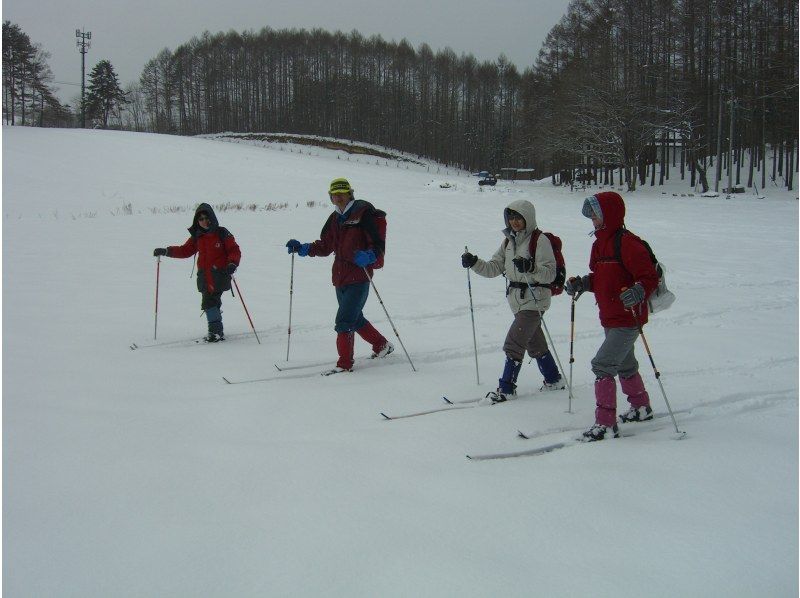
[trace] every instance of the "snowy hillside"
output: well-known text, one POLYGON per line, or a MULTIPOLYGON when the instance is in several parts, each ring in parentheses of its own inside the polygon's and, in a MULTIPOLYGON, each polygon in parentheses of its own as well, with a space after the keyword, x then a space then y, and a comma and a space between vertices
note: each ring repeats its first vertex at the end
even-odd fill
MULTIPOLYGON (((391 421, 381 417, 432 410, 493 391, 503 360, 501 347, 510 319, 502 279, 472 278, 480 378, 477 386, 463 248, 487 258, 501 244, 502 208, 517 198, 534 202, 540 227, 562 236, 569 275, 587 272, 591 224, 579 214, 585 193, 538 183, 503 183, 480 191, 474 177, 442 167, 360 158, 339 152, 132 133, 3 127, 3 588, 7 597, 250 596, 432 597, 569 596, 624 597, 795 596, 798 591, 798 206, 796 195, 768 187, 765 199, 673 197, 685 184, 626 193, 628 227, 648 240, 668 269, 668 283, 679 299, 670 310, 653 317, 645 332, 684 439, 676 442, 670 417, 628 428, 633 436, 589 445, 573 445, 541 456, 470 462, 464 455, 516 451, 570 439, 594 422, 591 359, 603 338, 592 296, 581 297, 576 309, 573 413, 567 413, 568 392, 540 394, 536 363, 522 367, 519 399, 498 406, 461 408, 391 421), (387 264, 374 281, 416 368, 413 372, 373 291, 364 313, 399 348, 385 363, 325 379, 314 368, 278 373, 273 364, 286 364, 290 266, 285 240, 314 241, 330 208, 326 193, 329 180, 347 176, 357 195, 389 213, 387 264), (227 342, 216 345, 176 343, 130 350, 153 342, 156 269, 152 248, 184 242, 196 203, 212 202, 244 251, 237 280, 262 342, 256 343, 238 296, 222 299, 227 342), (222 380, 270 378, 264 382, 228 385, 222 380), (538 437, 522 441, 518 429, 538 437)), ((290 362, 335 362, 333 322, 336 306, 328 259, 296 258, 290 362)), ((190 340, 205 333, 190 260, 164 259, 160 266, 158 342, 190 340)), ((544 318, 562 363, 569 367, 570 301, 562 295, 544 318)), ((641 371, 657 413, 667 412, 642 344, 636 344, 641 371)), ((357 338, 356 356, 370 354, 357 338)))

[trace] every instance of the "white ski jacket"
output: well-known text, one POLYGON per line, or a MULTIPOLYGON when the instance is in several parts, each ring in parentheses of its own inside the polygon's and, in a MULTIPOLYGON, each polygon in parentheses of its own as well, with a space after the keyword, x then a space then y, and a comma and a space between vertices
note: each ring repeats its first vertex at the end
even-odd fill
POLYGON ((480 259, 472 266, 472 270, 482 277, 492 278, 504 274, 509 282, 516 284, 507 288, 507 299, 513 314, 525 310, 545 312, 550 306, 551 292, 549 288, 534 286, 536 284, 548 284, 553 282, 556 276, 556 261, 550 241, 544 233, 539 235, 535 252, 535 267, 533 273, 520 273, 512 262, 517 257, 530 258, 529 246, 531 235, 537 228, 534 205, 526 200, 518 200, 509 204, 504 211, 505 228, 502 232, 506 238, 489 261, 485 261, 480 259), (524 216, 526 227, 518 233, 514 233, 509 225, 507 213, 510 209, 524 216), (522 283, 522 288, 517 288, 516 283, 522 283), (533 291, 526 285, 530 283, 533 291))

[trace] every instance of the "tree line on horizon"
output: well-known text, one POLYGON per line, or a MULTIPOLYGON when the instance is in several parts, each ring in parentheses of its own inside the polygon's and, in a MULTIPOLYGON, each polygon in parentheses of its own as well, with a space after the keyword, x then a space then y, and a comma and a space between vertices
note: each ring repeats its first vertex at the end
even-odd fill
POLYGON ((479 61, 469 54, 458 55, 449 48, 435 52, 425 43, 415 49, 406 42, 318 29, 205 33, 171 50, 163 49, 145 65, 138 83, 127 86, 111 123, 133 130, 188 135, 223 132, 262 132, 312 134, 383 145, 465 169, 498 171, 505 167, 534 168, 539 177, 551 175, 554 181, 627 185, 628 190, 679 176, 693 186, 718 187, 724 172, 735 173, 735 184, 765 186, 768 179, 791 190, 797 165, 798 47, 797 3, 786 0, 573 0, 563 18, 549 33, 533 66, 521 72, 502 55, 495 61, 479 61))

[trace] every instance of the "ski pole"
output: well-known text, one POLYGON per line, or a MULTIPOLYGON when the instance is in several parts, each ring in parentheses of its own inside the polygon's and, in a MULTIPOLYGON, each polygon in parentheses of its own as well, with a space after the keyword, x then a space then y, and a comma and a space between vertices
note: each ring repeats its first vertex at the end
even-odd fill
POLYGON ((259 344, 261 344, 258 335, 254 326, 248 310, 244 301, 243 296, 236 280, 232 275, 231 278, 235 286, 239 296, 241 302, 252 329, 259 344))
MULTIPOLYGON (((563 373, 564 371, 562 364, 561 364, 559 356, 552 339, 545 321, 543 317, 543 312, 539 312, 540 316, 541 323, 547 336, 548 341, 551 347, 552 347, 552 351, 557 361, 560 372, 563 373)), ((570 396, 569 411, 567 412, 571 413, 571 399, 572 393, 571 380, 567 382, 568 390, 569 398, 570 396)))
POLYGON ((291 255, 290 282, 290 286, 289 293, 290 298, 289 303, 289 318, 287 340, 287 348, 286 361, 289 362, 289 357, 291 334, 292 311, 293 295, 293 283, 294 261, 295 255, 293 252, 291 255))
POLYGON ((648 343, 644 334, 642 325, 634 309, 630 307, 630 311, 633 316, 635 322, 652 366, 662 394, 664 399, 676 432, 679 436, 681 438, 685 437, 686 433, 685 431, 680 431, 677 425, 677 423, 661 381, 661 375, 656 366, 648 343))
MULTIPOLYGON (((474 348, 475 358, 476 376, 477 384, 480 385, 478 359, 478 354, 476 338, 476 333, 474 315, 473 303, 470 273, 470 268, 467 268, 468 291, 470 304, 470 310, 472 325, 473 342, 474 348)), ((465 253, 468 253, 468 247, 465 245, 465 253)))
POLYGON ((568 411, 571 412, 572 394, 573 369, 574 359, 574 339, 575 317, 575 309, 576 299, 574 294, 571 299, 571 314, 570 318, 571 322, 570 331, 570 352, 569 365, 570 363, 569 372, 569 404, 568 411))
POLYGON ((160 275, 160 254, 157 258, 156 288, 155 295, 155 312, 154 335, 154 340, 157 340, 157 329, 158 307, 159 281, 160 275))
MULTIPOLYGON (((543 316, 545 312, 537 310, 539 311, 541 324, 545 332, 549 344, 555 357, 560 372, 563 376, 564 371, 558 354, 543 316)), ((534 289, 529 280, 526 272, 524 275, 526 283, 535 302, 534 289)), ((572 393, 571 380, 567 382, 569 398, 569 413, 571 413, 571 399, 572 393)))
POLYGON ((367 267, 362 267, 381 305, 400 344, 412 368, 416 373, 416 369, 406 349, 394 324, 376 287, 372 278, 366 268, 367 267))
POLYGON ((569 362, 570 366, 569 377, 569 407, 568 412, 571 412, 571 405, 573 397, 572 388, 574 356, 574 339, 575 317, 575 306, 578 299, 582 293, 582 291, 571 297, 571 318, 570 341, 570 357, 569 362))

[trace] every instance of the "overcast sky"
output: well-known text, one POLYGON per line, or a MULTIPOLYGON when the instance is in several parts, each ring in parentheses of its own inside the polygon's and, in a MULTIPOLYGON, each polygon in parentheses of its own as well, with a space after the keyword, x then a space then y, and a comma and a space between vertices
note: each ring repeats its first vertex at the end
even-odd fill
POLYGON ((113 0, 3 0, 2 18, 20 26, 32 39, 52 55, 49 61, 62 101, 69 102, 80 93, 80 54, 76 46, 76 28, 92 32, 91 47, 86 57, 86 76, 101 59, 110 60, 123 86, 138 79, 145 63, 165 47, 172 49, 205 31, 258 30, 266 25, 274 29, 295 28, 358 31, 365 36, 380 34, 387 40, 399 41, 404 38, 416 49, 424 41, 435 51, 450 46, 457 54, 470 53, 480 60, 496 60, 503 52, 521 71, 533 64, 546 35, 566 11, 570 0, 432 0, 201 0, 143 0, 124 2, 113 0))

